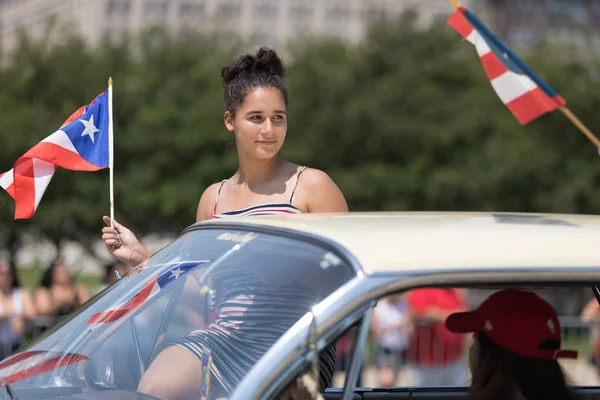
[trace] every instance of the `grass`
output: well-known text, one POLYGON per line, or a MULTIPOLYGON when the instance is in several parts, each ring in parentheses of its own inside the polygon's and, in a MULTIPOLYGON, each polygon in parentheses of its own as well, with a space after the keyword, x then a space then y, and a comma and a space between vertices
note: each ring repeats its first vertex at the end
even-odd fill
MULTIPOLYGON (((34 267, 32 268, 19 268, 17 272, 22 286, 30 290, 34 290, 35 288, 39 287, 39 283, 43 273, 43 269, 34 267)), ((80 284, 86 286, 91 292, 95 291, 97 287, 101 285, 102 281, 100 276, 88 275, 84 275, 80 274, 75 277, 75 284, 80 284)))
POLYGON ((569 336, 563 338, 561 346, 564 349, 575 350, 579 352, 579 356, 578 358, 582 359, 587 357, 591 354, 592 350, 589 335, 585 334, 569 336))

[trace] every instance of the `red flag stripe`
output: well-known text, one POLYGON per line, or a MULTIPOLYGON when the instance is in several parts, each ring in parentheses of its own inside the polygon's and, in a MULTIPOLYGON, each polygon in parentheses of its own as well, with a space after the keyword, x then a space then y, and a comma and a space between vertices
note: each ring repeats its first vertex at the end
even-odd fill
POLYGON ((97 171, 105 168, 96 166, 88 162, 80 155, 61 146, 48 142, 40 142, 31 148, 22 158, 35 158, 52 163, 62 168, 70 170, 91 171, 97 171))
POLYGON ((112 322, 121 318, 125 315, 138 307, 150 296, 156 281, 158 275, 155 275, 136 295, 121 306, 118 309, 101 312, 94 315, 86 322, 89 323, 99 323, 112 322))
POLYGON ((556 100, 551 98, 544 93, 539 87, 529 92, 506 104, 510 110, 521 124, 524 125, 533 120, 550 111, 554 110, 559 106, 556 100))
POLYGON ((508 72, 508 68, 501 62, 493 52, 489 52, 484 55, 480 57, 484 69, 490 81, 491 81, 508 72))
POLYGON ((23 177, 14 181, 13 184, 15 196, 17 198, 15 210, 15 219, 24 218, 31 218, 35 212, 35 179, 33 176, 33 159, 18 159, 14 167, 15 175, 23 177))
POLYGON ((10 366, 25 359, 29 358, 38 354, 43 353, 40 351, 31 351, 29 352, 25 352, 15 355, 9 359, 0 363, 0 369, 2 369, 10 366))
POLYGON ((456 30, 465 38, 466 38, 471 34, 474 29, 469 23, 465 17, 461 10, 456 10, 450 17, 447 23, 456 30))
POLYGON ((86 107, 87 107, 94 104, 97 98, 103 95, 103 93, 102 93, 98 95, 88 104, 90 105, 85 105, 81 107, 70 116, 61 126, 61 128, 71 122, 80 117, 85 111, 86 107))
POLYGON ((61 128, 78 118, 84 113, 87 106, 83 105, 85 106, 82 106, 69 117, 61 126, 61 128))
POLYGON ((59 367, 64 366, 89 359, 87 357, 80 355, 61 355, 61 356, 45 361, 40 364, 28 368, 6 377, 5 378, 9 384, 34 376, 50 371, 59 367))

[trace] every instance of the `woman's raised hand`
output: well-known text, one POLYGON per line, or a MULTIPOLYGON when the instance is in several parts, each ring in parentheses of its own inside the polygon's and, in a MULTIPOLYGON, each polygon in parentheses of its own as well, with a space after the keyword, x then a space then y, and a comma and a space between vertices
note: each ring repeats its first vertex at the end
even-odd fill
POLYGON ((148 250, 144 248, 138 240, 133 232, 123 225, 114 220, 113 221, 114 228, 111 228, 111 220, 108 216, 104 216, 103 219, 107 226, 102 229, 102 238, 106 247, 110 253, 117 259, 132 266, 136 266, 149 258, 151 254, 148 250))

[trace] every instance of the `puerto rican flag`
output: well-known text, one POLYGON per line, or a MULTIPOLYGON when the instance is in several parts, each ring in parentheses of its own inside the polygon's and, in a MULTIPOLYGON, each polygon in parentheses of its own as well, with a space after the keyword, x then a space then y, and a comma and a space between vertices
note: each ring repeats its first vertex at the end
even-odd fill
POLYGON ((90 104, 79 109, 68 118, 58 130, 34 146, 16 161, 11 170, 0 175, 0 185, 14 200, 16 204, 14 219, 22 219, 31 218, 34 214, 50 181, 54 174, 56 167, 72 170, 83 171, 96 171, 109 167, 112 156, 112 146, 109 146, 109 119, 110 115, 109 94, 108 89, 95 98, 90 104))
POLYGON ((71 353, 64 353, 48 351, 29 351, 16 354, 4 360, 0 364, 0 377, 4 378, 10 384, 51 371, 58 368, 89 359, 85 356, 71 353))
POLYGON ((199 261, 195 261, 175 263, 169 267, 154 275, 135 295, 125 302, 109 310, 94 314, 86 323, 93 324, 112 322, 119 319, 133 311, 152 298, 174 281, 185 275, 202 265, 211 261, 209 260, 203 260, 199 261))
POLYGON ((473 13, 461 5, 448 21, 448 24, 458 31, 464 38, 474 45, 483 65, 485 71, 495 91, 502 101, 510 110, 521 124, 525 124, 537 118, 546 113, 566 105, 566 101, 538 77, 493 34, 484 25, 473 13))

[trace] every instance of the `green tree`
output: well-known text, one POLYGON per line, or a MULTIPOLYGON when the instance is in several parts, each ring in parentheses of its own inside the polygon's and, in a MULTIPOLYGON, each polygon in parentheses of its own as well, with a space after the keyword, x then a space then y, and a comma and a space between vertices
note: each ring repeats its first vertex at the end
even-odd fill
MULTIPOLYGON (((332 39, 307 40, 285 49, 289 53, 290 125, 283 156, 293 161, 326 170, 341 187, 352 210, 444 210, 589 213, 598 213, 600 163, 593 147, 562 114, 556 111, 522 127, 493 92, 473 47, 443 22, 421 30, 408 15, 397 20, 373 25, 365 40, 356 46, 332 39)), ((106 42, 92 50, 74 36, 63 39, 57 47, 24 38, 8 66, 0 71, 0 139, 3 144, 0 170, 8 170, 22 153, 58 128, 67 116, 105 89, 108 75, 114 78, 116 218, 141 233, 176 233, 192 222, 201 192, 210 184, 234 173, 237 159, 230 134, 223 127, 220 69, 227 61, 244 50, 244 45, 225 38, 188 34, 175 37, 160 30, 153 30, 119 45, 106 42)), ((72 237, 85 243, 100 236, 101 216, 108 213, 108 170, 92 173, 58 170, 33 220, 13 221, 12 199, 0 194, 0 240, 13 242, 19 230, 34 228, 57 241, 72 237)), ((569 101, 569 105, 592 130, 600 125, 600 93, 594 90, 600 59, 559 58, 560 48, 538 48, 523 59, 569 101)))

